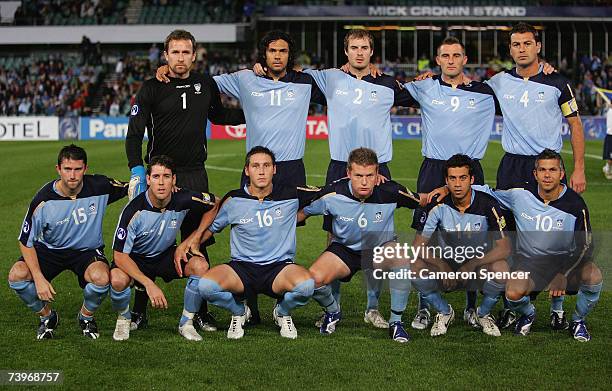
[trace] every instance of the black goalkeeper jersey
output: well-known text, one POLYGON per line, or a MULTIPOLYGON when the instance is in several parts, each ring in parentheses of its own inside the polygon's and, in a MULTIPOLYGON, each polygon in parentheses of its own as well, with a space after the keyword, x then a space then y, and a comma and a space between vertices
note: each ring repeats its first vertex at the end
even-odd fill
POLYGON ((151 157, 162 154, 171 156, 178 168, 201 168, 206 160, 207 153, 206 124, 208 118, 212 123, 226 125, 237 125, 245 123, 244 113, 239 109, 228 109, 223 107, 217 85, 210 76, 191 72, 189 77, 185 79, 171 78, 169 83, 163 83, 153 78, 144 82, 137 95, 135 103, 131 110, 129 125, 125 146, 130 169, 143 164, 142 155, 142 141, 147 127, 148 135, 147 153, 145 159, 147 163, 151 157))

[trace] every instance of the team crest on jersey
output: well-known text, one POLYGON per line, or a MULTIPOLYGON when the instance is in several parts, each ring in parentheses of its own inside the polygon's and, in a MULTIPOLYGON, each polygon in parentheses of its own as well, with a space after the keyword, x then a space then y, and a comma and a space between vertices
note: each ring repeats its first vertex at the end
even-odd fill
POLYGON ((536 102, 544 102, 544 98, 545 96, 543 91, 539 91, 541 92, 538 92, 538 99, 536 99, 536 102))
POLYGON ((24 233, 28 233, 30 230, 30 226, 28 222, 26 220, 23 225, 23 229, 22 229, 24 233))
POLYGON ((176 219, 172 219, 170 223, 169 224, 169 228, 173 229, 176 228, 177 224, 177 220, 176 219))
POLYGON ((287 96, 286 100, 290 101, 295 99, 295 91, 293 89, 289 89, 286 94, 287 96))
POLYGON ((119 228, 116 235, 119 240, 124 240, 126 236, 126 232, 123 228, 119 228))
POLYGON ((201 83, 196 83, 195 85, 194 83, 195 94, 201 94, 201 83))
POLYGON ((474 98, 470 98, 468 103, 470 107, 471 105, 472 107, 475 106, 475 100, 474 98))
POLYGON ((557 219, 556 222, 556 226, 558 229, 562 229, 563 227, 563 221, 564 223, 563 219, 557 219))
POLYGON ((132 116, 134 116, 138 114, 139 110, 139 106, 136 104, 132 106, 131 111, 132 112, 130 112, 132 116))
POLYGON ((88 208, 89 212, 89 215, 93 215, 97 213, 97 209, 95 203, 91 203, 88 208))
POLYGON ((480 231, 481 225, 481 223, 477 223, 479 222, 475 223, 474 223, 472 227, 474 231, 480 231))
POLYGON ((374 91, 371 91, 370 95, 370 99, 368 100, 373 101, 378 101, 377 96, 377 92, 375 89, 374 91))
POLYGON ((275 219, 279 219, 283 217, 282 215, 282 211, 280 207, 279 207, 274 210, 275 218, 275 219))
POLYGON ((376 211, 375 218, 374 222, 378 222, 382 221, 383 217, 383 215, 382 211, 378 211, 377 213, 376 211))

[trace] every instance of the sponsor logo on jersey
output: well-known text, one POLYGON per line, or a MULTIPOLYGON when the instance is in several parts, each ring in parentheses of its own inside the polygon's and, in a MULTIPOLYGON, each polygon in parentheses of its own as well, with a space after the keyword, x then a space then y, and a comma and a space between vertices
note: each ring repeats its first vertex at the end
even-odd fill
POLYGON ((139 106, 136 104, 132 106, 131 111, 131 116, 134 116, 138 114, 139 110, 139 106))
POLYGON ((253 218, 248 218, 246 219, 241 219, 239 220, 239 224, 247 224, 253 222, 253 218))
POLYGON ((69 222, 69 217, 67 217, 64 219, 56 222, 56 226, 61 225, 62 225, 69 222))
POLYGON ((521 214, 521 218, 522 217, 527 220, 532 221, 534 220, 534 217, 529 215, 524 212, 522 212, 521 214))
POLYGON ((445 103, 444 101, 440 101, 435 99, 432 99, 431 104, 436 105, 444 105, 445 103))
POLYGON ((201 94, 201 83, 196 83, 195 85, 194 83, 195 94, 201 94))
POLYGON ((125 239, 126 235, 126 231, 122 228, 119 228, 116 235, 118 239, 122 240, 125 239))
POLYGON ((338 95, 343 96, 348 95, 348 91, 345 91, 338 89, 335 90, 335 95, 338 95))
POLYGON ((348 222, 353 222, 354 220, 354 218, 350 217, 340 216, 337 218, 341 221, 348 222))
POLYGON ((251 96, 258 97, 263 97, 264 95, 264 94, 259 92, 253 91, 251 92, 251 96))
POLYGON ((191 85, 189 84, 185 85, 181 85, 174 87, 177 89, 182 89, 191 87, 191 85))
POLYGON ((514 100, 515 98, 515 96, 513 95, 505 94, 504 93, 503 98, 509 100, 514 100))

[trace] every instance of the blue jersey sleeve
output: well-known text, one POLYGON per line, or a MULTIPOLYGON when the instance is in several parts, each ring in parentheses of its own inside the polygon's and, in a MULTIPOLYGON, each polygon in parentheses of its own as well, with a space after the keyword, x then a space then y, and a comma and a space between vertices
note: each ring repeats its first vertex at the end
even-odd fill
POLYGON ((306 69, 302 72, 309 74, 314 80, 316 84, 323 93, 324 95, 326 90, 327 84, 327 70, 318 70, 306 69))
POLYGON ((512 209, 515 203, 515 196, 518 189, 500 190, 495 190, 491 188, 487 185, 472 185, 472 189, 483 192, 490 195, 495 198, 498 202, 508 209, 512 209))
POLYGON ((423 236, 430 238, 437 229, 439 224, 441 220, 441 216, 440 215, 441 209, 439 205, 432 207, 427 214, 427 217, 424 224, 416 231, 421 231, 423 236))
POLYGON ((131 253, 136 237, 138 234, 138 209, 137 205, 140 199, 136 198, 129 203, 128 203, 120 215, 118 224, 115 233, 113 243, 113 250, 127 254, 131 253))
POLYGON ((230 224, 229 217, 229 212, 230 204, 232 199, 230 195, 226 195, 223 200, 220 208, 213 222, 208 229, 210 231, 213 233, 218 233, 222 231, 226 226, 230 224))
POLYGON ((220 92, 239 100, 240 100, 240 91, 239 72, 234 72, 234 73, 212 76, 218 87, 220 92))

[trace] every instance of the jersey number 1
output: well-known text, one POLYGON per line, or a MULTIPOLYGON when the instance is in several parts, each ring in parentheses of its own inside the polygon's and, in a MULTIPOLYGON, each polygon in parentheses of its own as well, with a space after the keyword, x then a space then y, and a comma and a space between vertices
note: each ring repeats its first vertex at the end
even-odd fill
POLYGON ((186 102, 187 95, 185 91, 184 93, 180 95, 182 99, 182 108, 184 111, 187 107, 187 100, 186 102))

